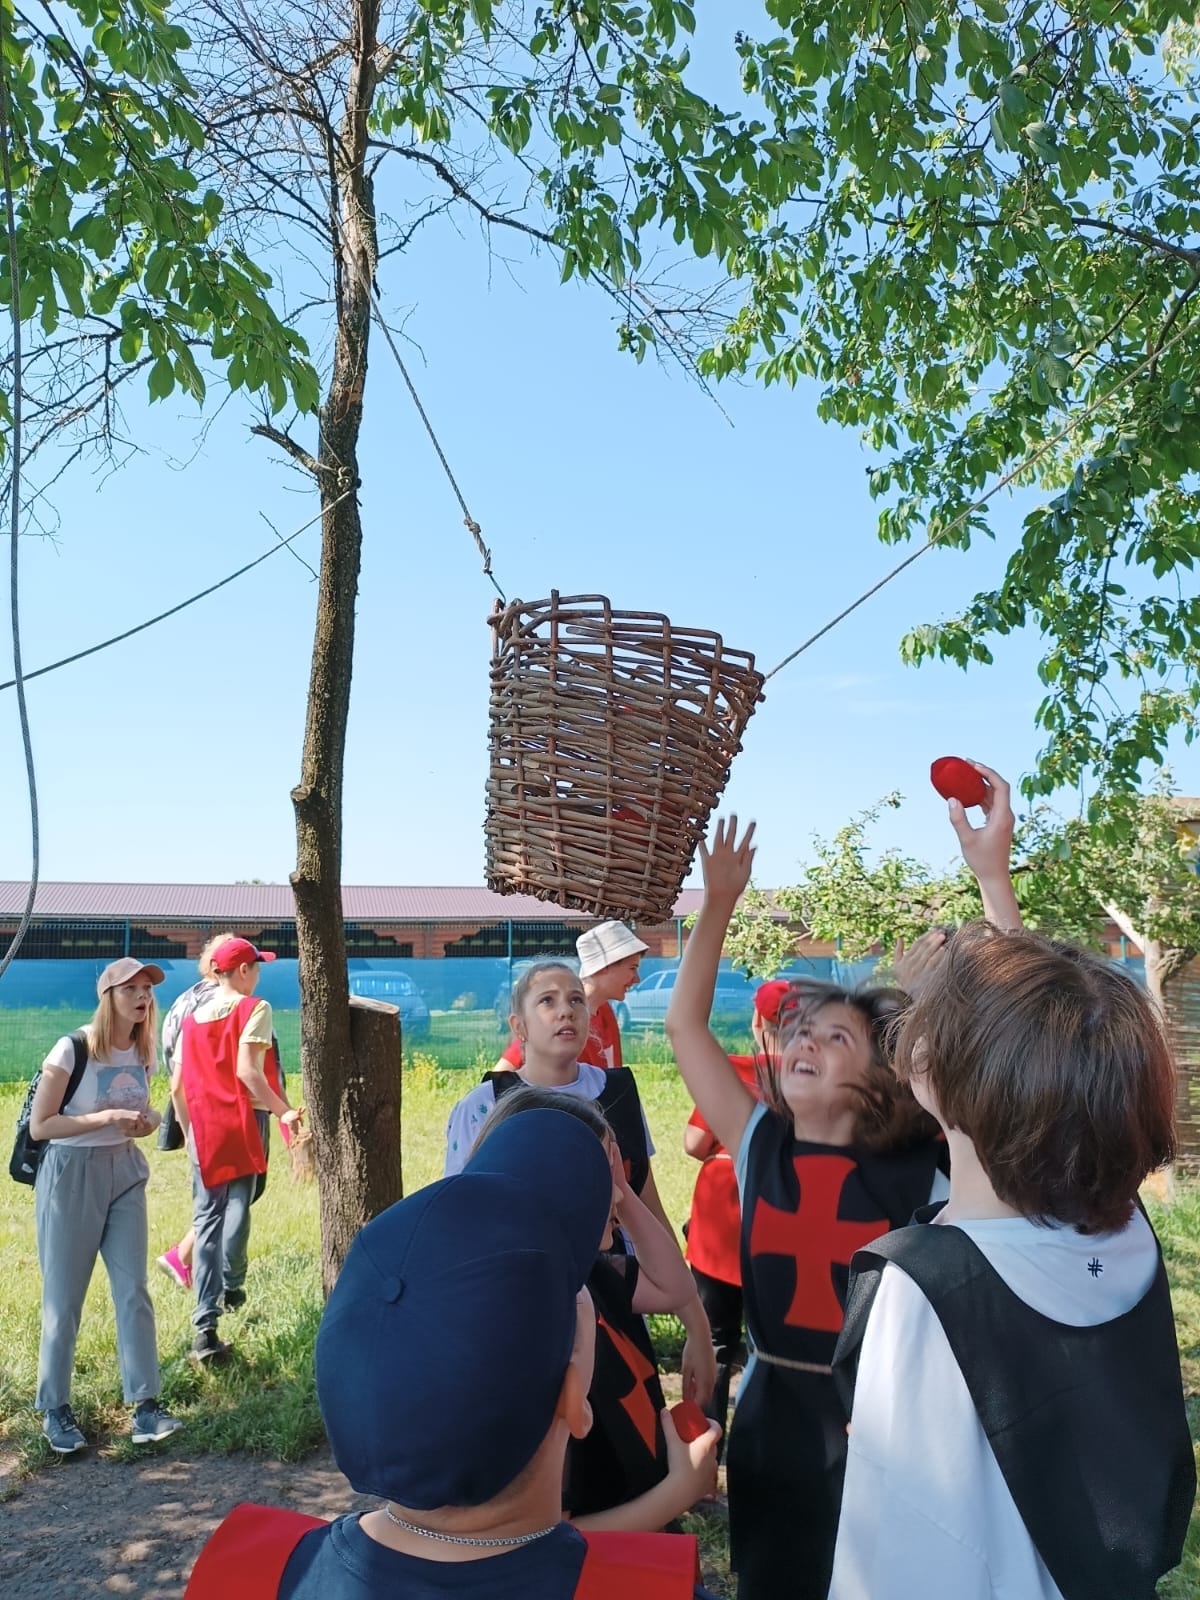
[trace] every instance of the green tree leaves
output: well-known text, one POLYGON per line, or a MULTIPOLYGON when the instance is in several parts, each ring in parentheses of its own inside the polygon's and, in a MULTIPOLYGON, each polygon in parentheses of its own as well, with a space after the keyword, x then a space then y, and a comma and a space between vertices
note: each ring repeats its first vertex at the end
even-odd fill
POLYGON ((908 0, 901 22, 874 7, 777 0, 768 7, 778 35, 739 43, 746 87, 760 98, 772 123, 759 144, 776 156, 771 197, 760 179, 736 213, 747 237, 728 257, 745 288, 743 307, 704 361, 713 374, 754 369, 766 382, 818 380, 821 416, 859 430, 879 459, 870 476, 884 541, 922 540, 968 515, 947 543, 963 548, 991 526, 991 511, 969 509, 985 488, 1063 433, 1064 437, 1017 481, 1040 492, 998 588, 978 595, 959 614, 915 627, 902 646, 905 660, 989 661, 993 636, 1035 625, 1046 639, 1039 721, 1048 738, 1027 792, 1044 794, 1090 770, 1109 785, 1136 786, 1142 766, 1161 762, 1171 732, 1195 733, 1200 677, 1200 635, 1191 598, 1175 581, 1200 547, 1200 193, 1196 181, 1200 127, 1191 93, 1200 77, 1194 9, 1180 0, 1063 10, 1044 0, 908 0))
MULTIPOLYGON (((1163 774, 1147 796, 1108 791, 1094 795, 1087 817, 1064 821, 1040 804, 1018 823, 1014 841, 1014 886, 1026 925, 1054 936, 1098 948, 1106 924, 1111 918, 1153 958, 1165 977, 1200 952, 1200 876, 1197 872, 1200 806, 1173 796, 1169 774, 1163 774)), ((734 962, 756 976, 773 976, 793 951, 797 923, 819 940, 838 940, 840 953, 852 961, 876 950, 888 956, 900 938, 907 944, 936 923, 957 924, 983 914, 977 885, 965 867, 939 871, 896 850, 874 851, 870 832, 884 809, 899 806, 901 796, 891 794, 851 821, 831 839, 813 838, 814 856, 798 883, 769 895, 751 889, 740 902, 725 945, 734 962)))
MULTIPOLYGON (((63 379, 79 410, 88 408, 88 363, 95 379, 90 402, 101 404, 122 367, 145 367, 149 396, 161 400, 180 388, 202 401, 206 384, 196 353, 206 350, 228 370, 240 360, 244 384, 264 391, 276 411, 291 399, 303 410, 315 407, 318 388, 301 337, 280 321, 265 295, 270 279, 221 233, 221 200, 199 188, 188 166, 203 139, 179 60, 188 36, 148 0, 76 0, 28 13, 1 0, 18 250, 20 315, 52 336, 66 315, 75 323, 81 365, 63 379)), ((7 238, 0 239, 0 306, 11 301, 7 238)), ((52 407, 59 366, 41 400, 52 407)))

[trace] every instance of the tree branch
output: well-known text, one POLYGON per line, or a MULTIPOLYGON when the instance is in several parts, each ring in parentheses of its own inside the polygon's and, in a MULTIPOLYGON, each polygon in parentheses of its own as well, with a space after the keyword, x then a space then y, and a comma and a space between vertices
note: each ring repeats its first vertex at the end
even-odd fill
POLYGON ((251 429, 252 434, 266 438, 282 449, 316 478, 319 482, 325 470, 321 463, 286 433, 266 424, 256 424, 251 429))
POLYGON ((1200 273, 1200 249, 1191 249, 1175 244, 1145 230, 1127 228, 1104 219, 1085 217, 1072 217, 1072 225, 1081 228, 1095 228, 1143 245, 1147 248, 1183 261, 1200 273))
POLYGON ((1137 930, 1129 916, 1119 906, 1107 901, 1101 901, 1102 908, 1126 939, 1135 944, 1144 952, 1147 941, 1137 930))
POLYGON ((511 228, 552 247, 559 247, 552 235, 516 217, 495 212, 471 192, 443 162, 425 151, 371 138, 368 142, 370 147, 387 151, 429 166, 447 186, 455 197, 469 205, 488 223, 511 228))

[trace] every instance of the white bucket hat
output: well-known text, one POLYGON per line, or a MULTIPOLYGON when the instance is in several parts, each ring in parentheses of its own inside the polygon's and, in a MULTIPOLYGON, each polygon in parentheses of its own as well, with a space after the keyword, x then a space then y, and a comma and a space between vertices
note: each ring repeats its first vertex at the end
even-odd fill
POLYGON ((580 965, 580 976, 585 979, 630 956, 646 952, 649 947, 635 935, 627 925, 618 921, 606 921, 580 935, 576 942, 580 965))

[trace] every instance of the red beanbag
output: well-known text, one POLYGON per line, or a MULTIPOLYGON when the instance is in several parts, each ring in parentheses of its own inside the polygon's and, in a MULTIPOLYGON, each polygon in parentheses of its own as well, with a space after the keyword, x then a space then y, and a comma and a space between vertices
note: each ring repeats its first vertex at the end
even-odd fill
POLYGON ((931 765, 930 774, 933 787, 945 799, 957 799, 964 807, 982 805, 987 797, 987 786, 983 778, 970 763, 960 758, 949 756, 935 760, 931 765))
POLYGON ((672 1407, 670 1412, 676 1431, 683 1442, 687 1443, 699 1438, 708 1431, 709 1421, 695 1401, 685 1398, 672 1407))

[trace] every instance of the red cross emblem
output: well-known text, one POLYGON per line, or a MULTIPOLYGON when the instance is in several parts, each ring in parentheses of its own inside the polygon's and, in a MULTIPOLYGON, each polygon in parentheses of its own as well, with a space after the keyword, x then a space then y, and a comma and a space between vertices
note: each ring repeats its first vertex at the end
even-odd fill
POLYGON ((801 1194, 796 1212, 780 1210, 760 1198, 756 1203, 750 1235, 750 1255, 787 1255, 794 1260, 796 1271, 795 1291, 784 1320, 787 1325, 835 1333, 843 1326, 843 1309, 834 1292, 831 1269, 834 1264, 848 1265, 854 1252, 872 1242, 888 1230, 888 1222, 838 1221, 838 1211, 843 1185, 856 1164, 852 1159, 838 1156, 799 1156, 792 1158, 801 1194))
POLYGON ((641 1350, 626 1336, 614 1328, 601 1316, 596 1319, 598 1327, 603 1328, 613 1347, 628 1369, 633 1380, 630 1392, 621 1398, 621 1403, 650 1454, 656 1455, 656 1411, 645 1384, 655 1376, 655 1367, 647 1361, 641 1350))

